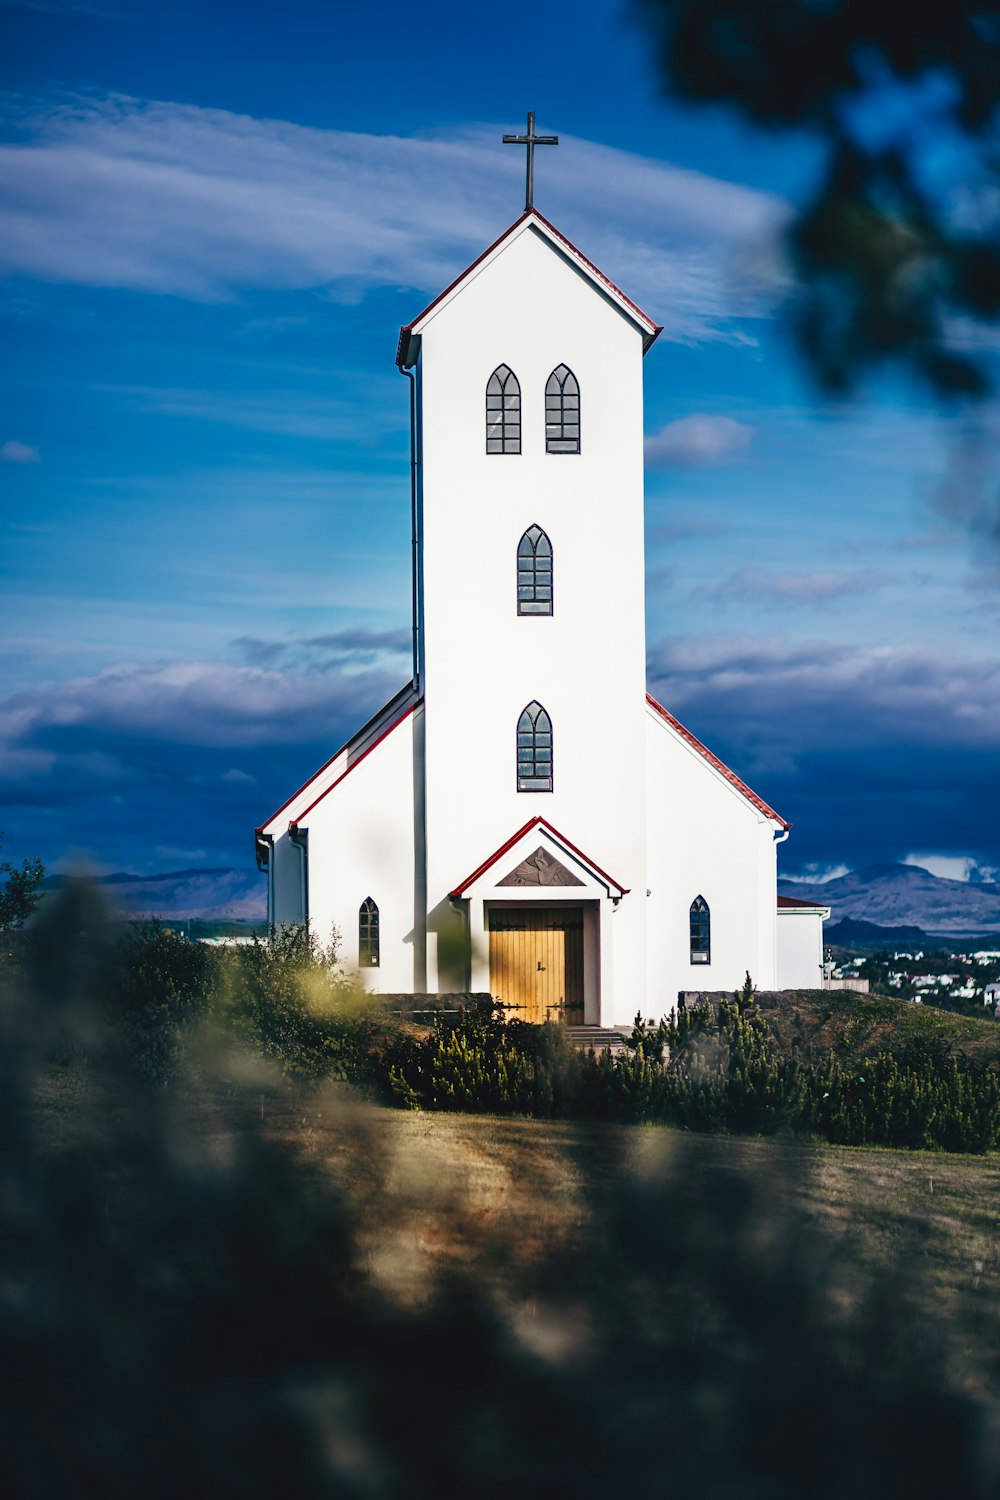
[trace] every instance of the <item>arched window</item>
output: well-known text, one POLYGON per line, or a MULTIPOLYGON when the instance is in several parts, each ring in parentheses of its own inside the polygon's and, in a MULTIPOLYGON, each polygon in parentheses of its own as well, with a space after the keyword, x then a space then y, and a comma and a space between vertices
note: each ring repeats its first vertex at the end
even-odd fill
POLYGON ((523 792, 551 792, 553 787, 552 731, 550 718, 545 710, 537 701, 533 701, 521 713, 517 728, 517 789, 523 792))
POLYGON ((521 449, 521 400, 519 383, 516 376, 505 364, 501 364, 489 378, 486 390, 486 453, 520 454, 521 449))
POLYGON ((707 903, 700 894, 692 903, 690 909, 690 963, 706 964, 710 963, 711 947, 710 924, 710 911, 707 903))
POLYGON ((517 550, 517 611, 519 615, 551 615, 553 611, 553 563, 551 542, 545 532, 536 525, 531 525, 521 538, 517 550))
POLYGON ((369 896, 361 905, 359 911, 359 967, 379 967, 379 910, 373 900, 369 896))
POLYGON ((560 364, 551 374, 546 384, 545 395, 546 451, 550 453, 580 453, 580 394, 578 380, 565 364, 560 364))

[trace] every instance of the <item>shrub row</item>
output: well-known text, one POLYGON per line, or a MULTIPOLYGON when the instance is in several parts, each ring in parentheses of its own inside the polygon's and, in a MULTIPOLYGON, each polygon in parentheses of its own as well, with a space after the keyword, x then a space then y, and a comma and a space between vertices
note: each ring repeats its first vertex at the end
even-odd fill
POLYGON ((996 1074, 949 1052, 940 1042, 912 1041, 901 1051, 847 1064, 833 1055, 820 1063, 803 1062, 785 1053, 757 1007, 750 977, 741 993, 718 1004, 702 1002, 657 1025, 638 1016, 623 1056, 577 1052, 560 1026, 508 1021, 487 1006, 470 1007, 423 1034, 378 1015, 337 969, 335 946, 323 947, 303 929, 287 929, 233 948, 207 948, 156 924, 119 930, 106 955, 99 984, 106 1014, 135 1065, 147 1076, 165 1082, 183 1066, 197 1023, 221 1025, 299 1078, 343 1078, 403 1107, 559 1118, 662 1122, 697 1131, 765 1134, 785 1130, 839 1143, 986 1152, 1000 1145, 1000 1083, 996 1074))

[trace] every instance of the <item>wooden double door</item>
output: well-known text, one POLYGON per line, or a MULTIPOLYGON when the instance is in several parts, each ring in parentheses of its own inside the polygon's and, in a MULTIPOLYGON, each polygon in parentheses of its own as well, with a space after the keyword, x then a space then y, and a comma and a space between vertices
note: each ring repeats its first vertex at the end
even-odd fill
POLYGON ((580 907, 547 907, 530 901, 519 907, 489 909, 490 984, 492 995, 504 1005, 510 1016, 537 1023, 550 1020, 582 1025, 584 1012, 584 913, 580 907))

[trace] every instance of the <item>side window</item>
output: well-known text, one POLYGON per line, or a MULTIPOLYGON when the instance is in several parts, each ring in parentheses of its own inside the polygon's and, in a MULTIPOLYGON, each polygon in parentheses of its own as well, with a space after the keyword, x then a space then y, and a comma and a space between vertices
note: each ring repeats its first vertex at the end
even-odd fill
POLYGON ((369 896, 359 907, 359 967, 379 967, 379 910, 373 900, 369 896))
POLYGON ((489 377, 486 390, 486 450, 488 454, 519 454, 521 450, 521 399, 519 382, 513 372, 503 363, 489 377))
POLYGON ((517 788, 519 792, 552 792, 553 786, 552 728, 550 719, 545 709, 537 701, 533 701, 521 713, 517 728, 517 788))
POLYGON ((690 909, 690 963, 710 964, 711 949, 710 911, 707 903, 700 894, 692 903, 690 909))
POLYGON ((545 387, 545 415, 546 451, 550 453, 580 453, 580 390, 576 377, 565 364, 560 364, 550 375, 545 387))
POLYGON ((551 615, 553 611, 553 560, 551 543, 545 532, 536 525, 531 525, 521 538, 517 550, 517 611, 519 615, 551 615))

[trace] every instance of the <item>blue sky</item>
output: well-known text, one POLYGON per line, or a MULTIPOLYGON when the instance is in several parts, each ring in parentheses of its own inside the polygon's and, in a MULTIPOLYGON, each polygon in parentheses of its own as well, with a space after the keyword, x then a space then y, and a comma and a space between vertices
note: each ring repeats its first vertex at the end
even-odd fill
POLYGON ((520 212, 523 154, 499 143, 531 107, 563 144, 537 155, 536 203, 665 329, 646 361, 649 676, 651 689, 796 826, 781 855, 787 873, 813 874, 915 856, 943 873, 985 875, 1000 868, 998 562, 959 522, 976 495, 964 418, 888 381, 838 409, 807 382, 792 353, 779 311, 794 290, 780 251, 781 228, 816 179, 815 143, 753 134, 722 112, 683 110, 661 97, 642 35, 621 5, 596 1, 500 16, 496 8, 162 3, 158 0, 27 0, 0 6, 0 340, 0 572, 0 803, 6 855, 145 872, 186 865, 250 864, 252 829, 408 676, 408 391, 392 365, 397 331, 520 212))

